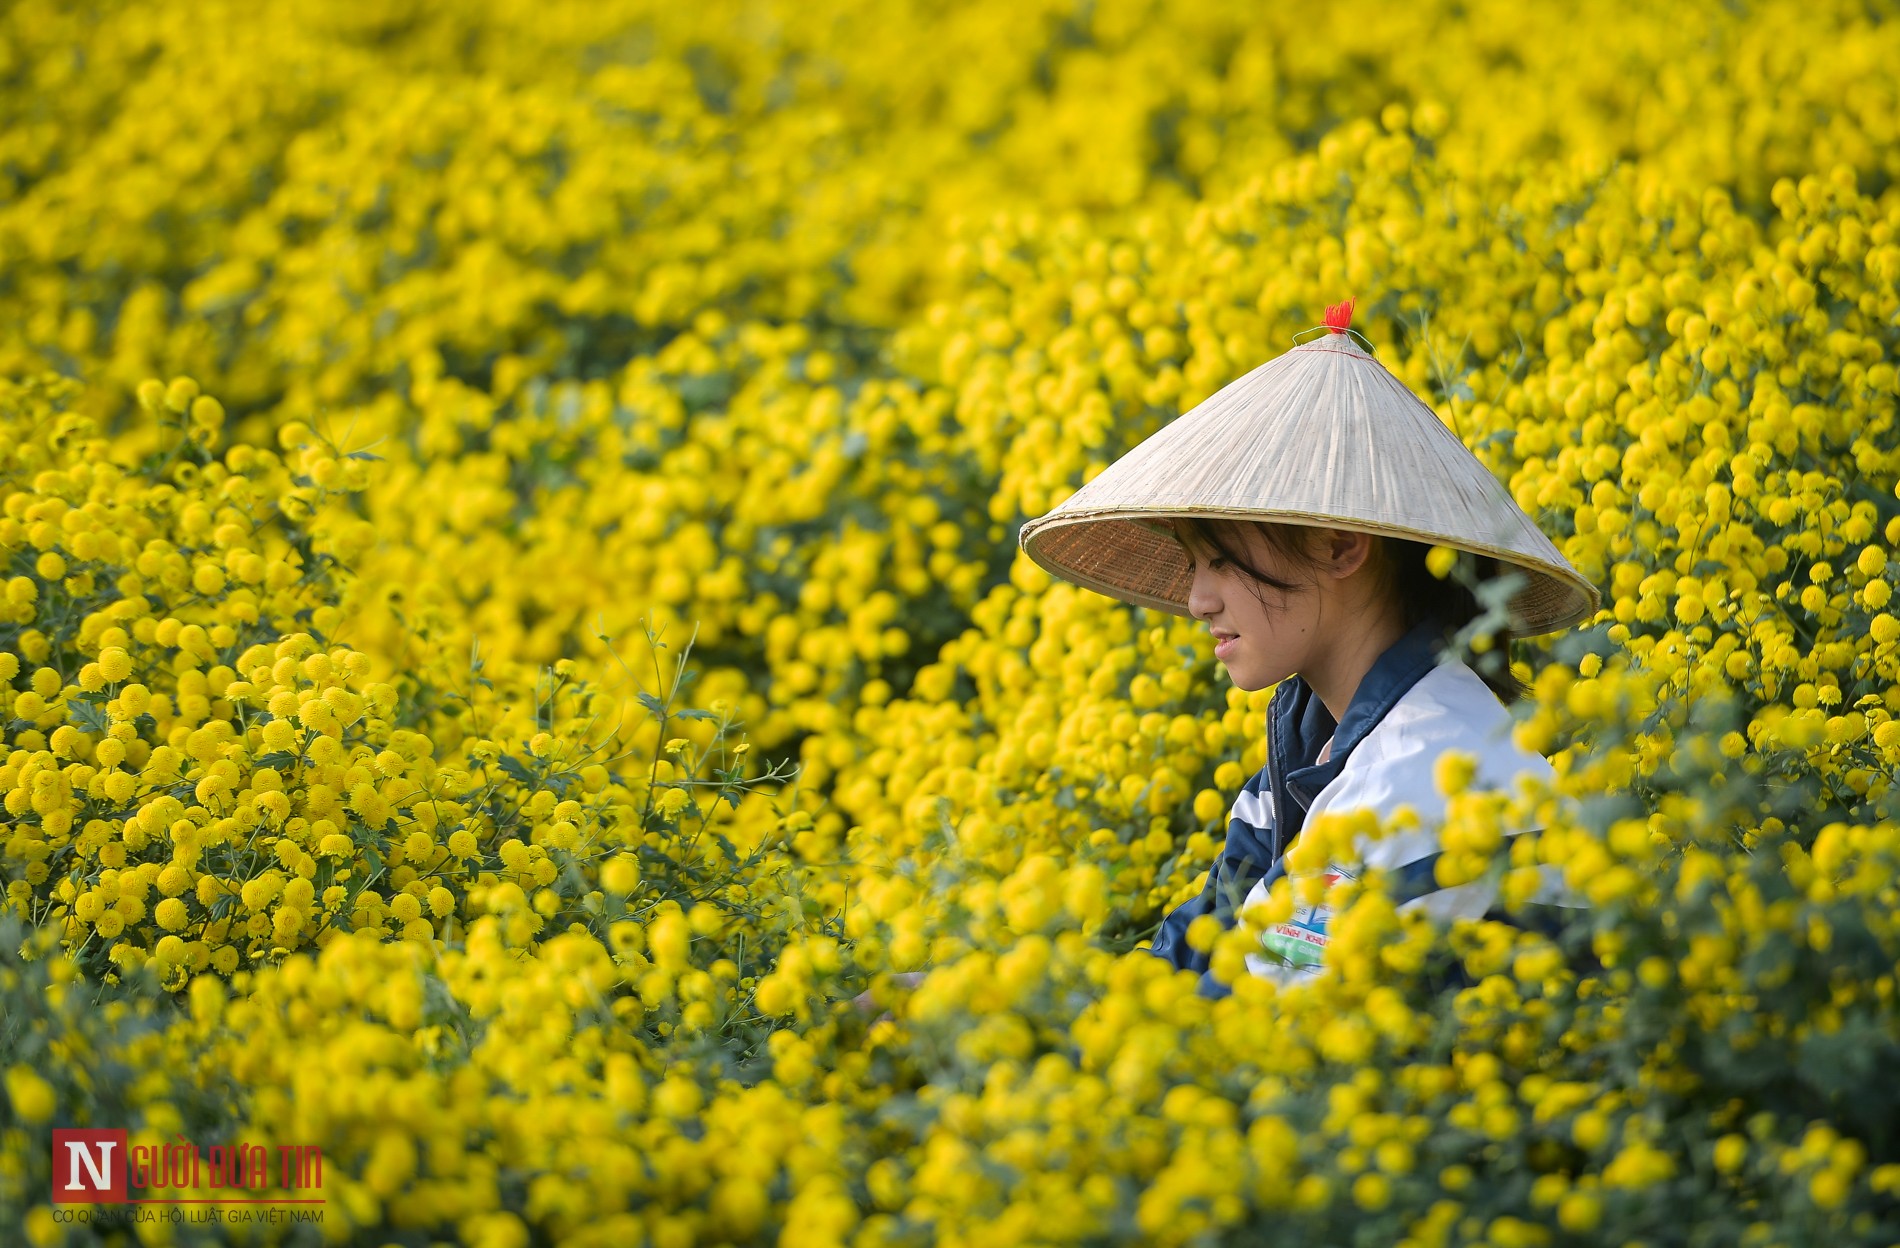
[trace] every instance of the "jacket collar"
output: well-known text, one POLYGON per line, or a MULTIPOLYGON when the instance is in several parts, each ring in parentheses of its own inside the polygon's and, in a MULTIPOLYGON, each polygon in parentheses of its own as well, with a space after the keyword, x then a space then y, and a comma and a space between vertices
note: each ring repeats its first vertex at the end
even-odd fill
POLYGON ((1271 703, 1270 777, 1283 792, 1274 792, 1276 857, 1299 831, 1305 812, 1319 792, 1339 774, 1354 748, 1416 683, 1438 664, 1443 629, 1435 620, 1427 619, 1407 632, 1380 656, 1360 682, 1342 720, 1337 722, 1304 680, 1296 676, 1283 683, 1271 703), (1334 743, 1326 763, 1314 761, 1329 735, 1334 743))

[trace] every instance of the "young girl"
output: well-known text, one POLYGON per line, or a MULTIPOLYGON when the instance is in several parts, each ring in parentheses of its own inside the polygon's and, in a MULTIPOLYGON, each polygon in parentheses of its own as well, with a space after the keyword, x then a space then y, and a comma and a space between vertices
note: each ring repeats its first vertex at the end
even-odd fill
MULTIPOLYGON (((1327 336, 1298 346, 1229 385, 1128 452, 1058 507, 1022 528, 1023 550, 1049 572, 1112 596, 1205 621, 1215 642, 1215 655, 1242 690, 1277 686, 1267 712, 1267 759, 1233 805, 1225 843, 1201 893, 1165 917, 1151 950, 1178 967, 1199 971, 1209 996, 1228 991, 1208 973, 1208 956, 1187 944, 1188 925, 1209 913, 1227 927, 1283 873, 1287 850, 1315 815, 1369 809, 1384 816, 1408 806, 1420 819, 1414 828, 1366 843, 1362 865, 1387 871, 1402 903, 1445 919, 1482 916, 1496 898, 1488 883, 1439 887, 1434 874, 1444 802, 1433 777, 1439 755, 1454 749, 1476 758, 1475 787, 1509 790, 1521 776, 1550 777, 1547 761, 1514 745, 1507 703, 1521 694, 1508 662, 1510 639, 1569 626, 1594 611, 1598 597, 1491 474, 1421 400, 1349 335, 1351 302, 1327 310, 1327 336), (1507 624, 1487 630, 1472 582, 1512 577, 1507 624)), ((1268 930, 1248 969, 1285 983, 1317 972, 1326 946, 1328 911, 1320 905, 1268 930)), ((1360 868, 1334 864, 1328 875, 1347 875, 1360 868)), ((1561 903, 1560 889, 1538 898, 1561 903)))

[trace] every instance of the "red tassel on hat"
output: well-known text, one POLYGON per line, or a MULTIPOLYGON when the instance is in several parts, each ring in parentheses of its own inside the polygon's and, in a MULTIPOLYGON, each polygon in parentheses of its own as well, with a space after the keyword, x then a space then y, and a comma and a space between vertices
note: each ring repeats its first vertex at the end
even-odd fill
POLYGON ((1350 326, 1356 297, 1349 297, 1346 301, 1329 306, 1326 311, 1324 322, 1332 334, 1343 334, 1350 326))

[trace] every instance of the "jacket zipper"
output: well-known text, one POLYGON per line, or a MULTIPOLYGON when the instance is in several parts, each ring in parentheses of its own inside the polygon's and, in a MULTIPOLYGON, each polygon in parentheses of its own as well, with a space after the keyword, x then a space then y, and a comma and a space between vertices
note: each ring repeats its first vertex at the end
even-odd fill
POLYGON ((1266 726, 1267 744, 1268 795, 1273 821, 1272 862, 1265 864, 1268 871, 1285 853, 1284 831, 1285 824, 1282 807, 1285 796, 1282 785, 1277 727, 1277 721, 1284 712, 1283 708, 1276 708, 1270 703, 1266 726))

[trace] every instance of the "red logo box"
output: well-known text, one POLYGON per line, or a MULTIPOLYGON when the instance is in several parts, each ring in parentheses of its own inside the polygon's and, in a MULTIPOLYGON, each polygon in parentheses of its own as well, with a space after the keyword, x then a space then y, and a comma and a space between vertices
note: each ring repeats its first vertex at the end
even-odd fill
POLYGON ((123 1129, 86 1129, 54 1128, 52 1145, 52 1200, 53 1204, 122 1204, 127 1202, 127 1131, 123 1129))

